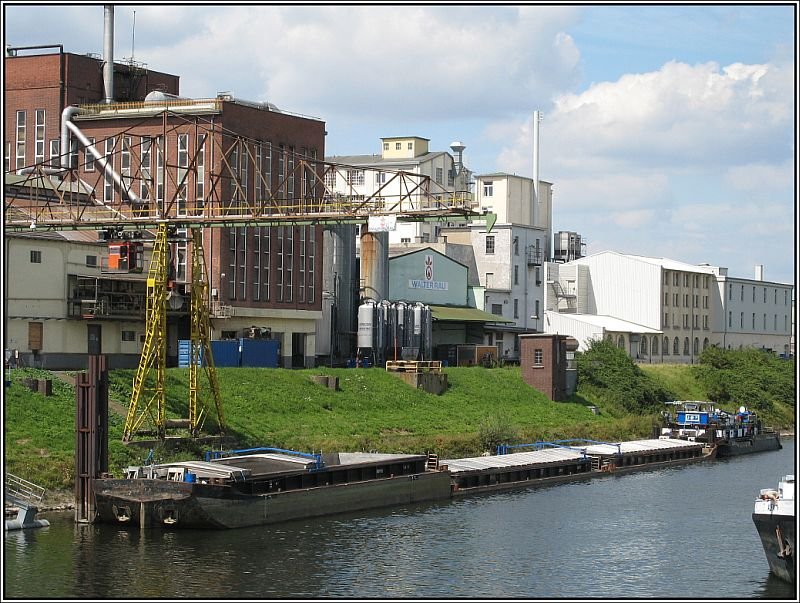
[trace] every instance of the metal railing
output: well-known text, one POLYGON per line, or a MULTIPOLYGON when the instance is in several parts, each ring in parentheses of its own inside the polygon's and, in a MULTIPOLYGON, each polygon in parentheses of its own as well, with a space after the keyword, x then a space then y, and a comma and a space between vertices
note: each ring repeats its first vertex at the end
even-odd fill
POLYGON ((23 505, 37 505, 43 500, 45 489, 27 480, 6 472, 5 485, 5 491, 8 498, 18 504, 23 505))

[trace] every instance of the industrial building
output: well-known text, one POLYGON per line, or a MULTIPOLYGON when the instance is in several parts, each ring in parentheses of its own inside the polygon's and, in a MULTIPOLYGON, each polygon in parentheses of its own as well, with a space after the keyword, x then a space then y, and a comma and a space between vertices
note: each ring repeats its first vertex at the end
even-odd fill
MULTIPOLYGON (((268 103, 250 103, 223 93, 208 99, 187 99, 179 97, 179 77, 154 71, 141 64, 113 60, 113 37, 102 58, 65 53, 62 46, 8 48, 5 60, 5 171, 21 175, 25 183, 15 189, 6 182, 5 194, 30 194, 37 189, 63 196, 62 188, 110 207, 128 201, 143 215, 169 207, 175 216, 202 217, 204 200, 213 196, 241 206, 268 202, 277 208, 296 198, 322 197, 321 186, 316 190, 316 158, 324 156, 325 124, 320 119, 287 113, 268 103), (59 171, 64 161, 78 174, 78 185, 60 182, 59 171), (64 115, 70 124, 70 149, 62 149, 64 115), (117 182, 105 177, 106 173, 115 173, 117 182)), ((95 350, 116 357, 110 361, 119 365, 136 364, 145 328, 141 307, 124 316, 97 302, 93 312, 75 311, 75 300, 100 300, 104 292, 122 288, 139 300, 144 294, 144 275, 131 271, 110 271, 101 249, 84 234, 78 243, 60 234, 63 256, 99 257, 95 263, 70 261, 40 266, 42 256, 56 253, 43 249, 45 239, 33 232, 8 238, 5 245, 7 306, 5 348, 18 350, 23 358, 48 367, 47 358, 63 367, 79 364, 89 336, 99 339, 95 350), (60 290, 48 293, 59 298, 46 305, 19 295, 21 275, 32 264, 46 277, 62 267, 66 272, 60 290), (30 257, 30 262, 15 263, 10 260, 30 257)), ((205 227, 203 241, 210 280, 213 338, 237 338, 254 326, 280 341, 282 366, 306 366, 314 363, 316 321, 322 316, 322 227, 287 223, 276 227, 205 227)), ((189 337, 188 293, 190 244, 184 232, 173 233, 171 243, 169 357, 175 363, 178 341, 189 337)), ((151 240, 152 232, 142 231, 142 241, 151 240)))
POLYGON ((585 350, 591 339, 607 339, 625 350, 637 361, 652 363, 694 363, 702 351, 710 345, 733 349, 748 347, 763 349, 788 356, 793 348, 793 285, 762 281, 763 267, 757 270, 755 279, 729 278, 726 269, 705 264, 693 265, 664 258, 655 258, 605 251, 564 263, 547 263, 545 332, 571 335, 579 341, 579 350, 585 350))

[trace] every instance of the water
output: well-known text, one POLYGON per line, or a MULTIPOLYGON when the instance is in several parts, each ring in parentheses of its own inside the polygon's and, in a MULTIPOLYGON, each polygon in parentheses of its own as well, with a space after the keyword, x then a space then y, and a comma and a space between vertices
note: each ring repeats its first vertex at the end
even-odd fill
POLYGON ((463 498, 455 500, 231 531, 195 531, 125 530, 110 526, 74 524, 72 513, 41 514, 52 522, 50 527, 5 534, 4 598, 205 598, 569 598, 798 599, 794 588, 771 576, 750 514, 759 489, 776 486, 781 475, 795 472, 795 439, 784 439, 784 449, 685 467, 598 478, 580 483, 463 498))

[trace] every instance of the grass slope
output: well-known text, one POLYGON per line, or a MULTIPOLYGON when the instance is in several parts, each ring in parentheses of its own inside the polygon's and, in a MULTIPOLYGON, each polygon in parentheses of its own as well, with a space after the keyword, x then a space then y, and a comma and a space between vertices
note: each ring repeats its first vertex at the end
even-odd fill
MULTIPOLYGON (((603 389, 584 386, 567 402, 553 402, 522 381, 519 367, 490 368, 446 368, 450 388, 439 397, 411 387, 394 375, 379 369, 335 369, 322 368, 299 370, 244 368, 218 368, 227 433, 237 438, 237 446, 271 446, 308 451, 367 451, 423 453, 430 450, 445 458, 479 455, 500 441, 515 443, 572 438, 618 441, 650 436, 656 416, 629 414, 603 389), (313 382, 313 375, 332 375, 339 378, 339 392, 313 382), (587 406, 596 405, 601 413, 595 416, 587 406)), ((5 462, 8 471, 52 489, 72 489, 74 484, 75 404, 74 388, 43 371, 19 369, 11 371, 12 384, 5 389, 5 462), (26 377, 53 378, 53 395, 47 397, 26 388, 21 381, 26 377)), ((127 407, 134 370, 116 370, 109 373, 110 397, 117 401, 109 414, 109 444, 110 470, 118 476, 126 465, 142 463, 149 449, 122 445, 125 416, 115 411, 127 407)), ((705 394, 689 366, 642 366, 643 372, 681 399, 705 399, 705 394)), ((187 417, 188 369, 168 369, 167 385, 168 417, 187 417)), ((785 427, 794 425, 794 408, 778 403, 764 419, 766 424, 785 427)), ((185 458, 187 451, 156 450, 156 459, 185 458)), ((214 431, 215 410, 210 409, 206 430, 214 431)))

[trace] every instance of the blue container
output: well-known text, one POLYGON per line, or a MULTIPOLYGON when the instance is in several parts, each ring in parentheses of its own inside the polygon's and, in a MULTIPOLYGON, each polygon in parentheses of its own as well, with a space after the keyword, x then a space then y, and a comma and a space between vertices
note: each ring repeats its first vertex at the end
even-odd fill
POLYGON ((245 367, 257 367, 278 368, 279 341, 275 339, 245 339, 243 338, 239 340, 241 352, 241 366, 245 367))
POLYGON ((196 482, 196 474, 190 472, 186 472, 184 475, 184 481, 187 482, 192 483, 196 482))
MULTIPOLYGON (((190 363, 191 355, 191 340, 179 340, 178 345, 178 366, 182 368, 188 368, 190 363)), ((198 366, 203 365, 203 350, 201 346, 198 362, 198 366)))
POLYGON ((240 342, 237 340, 213 340, 211 343, 211 350, 216 367, 236 367, 240 366, 240 342))

